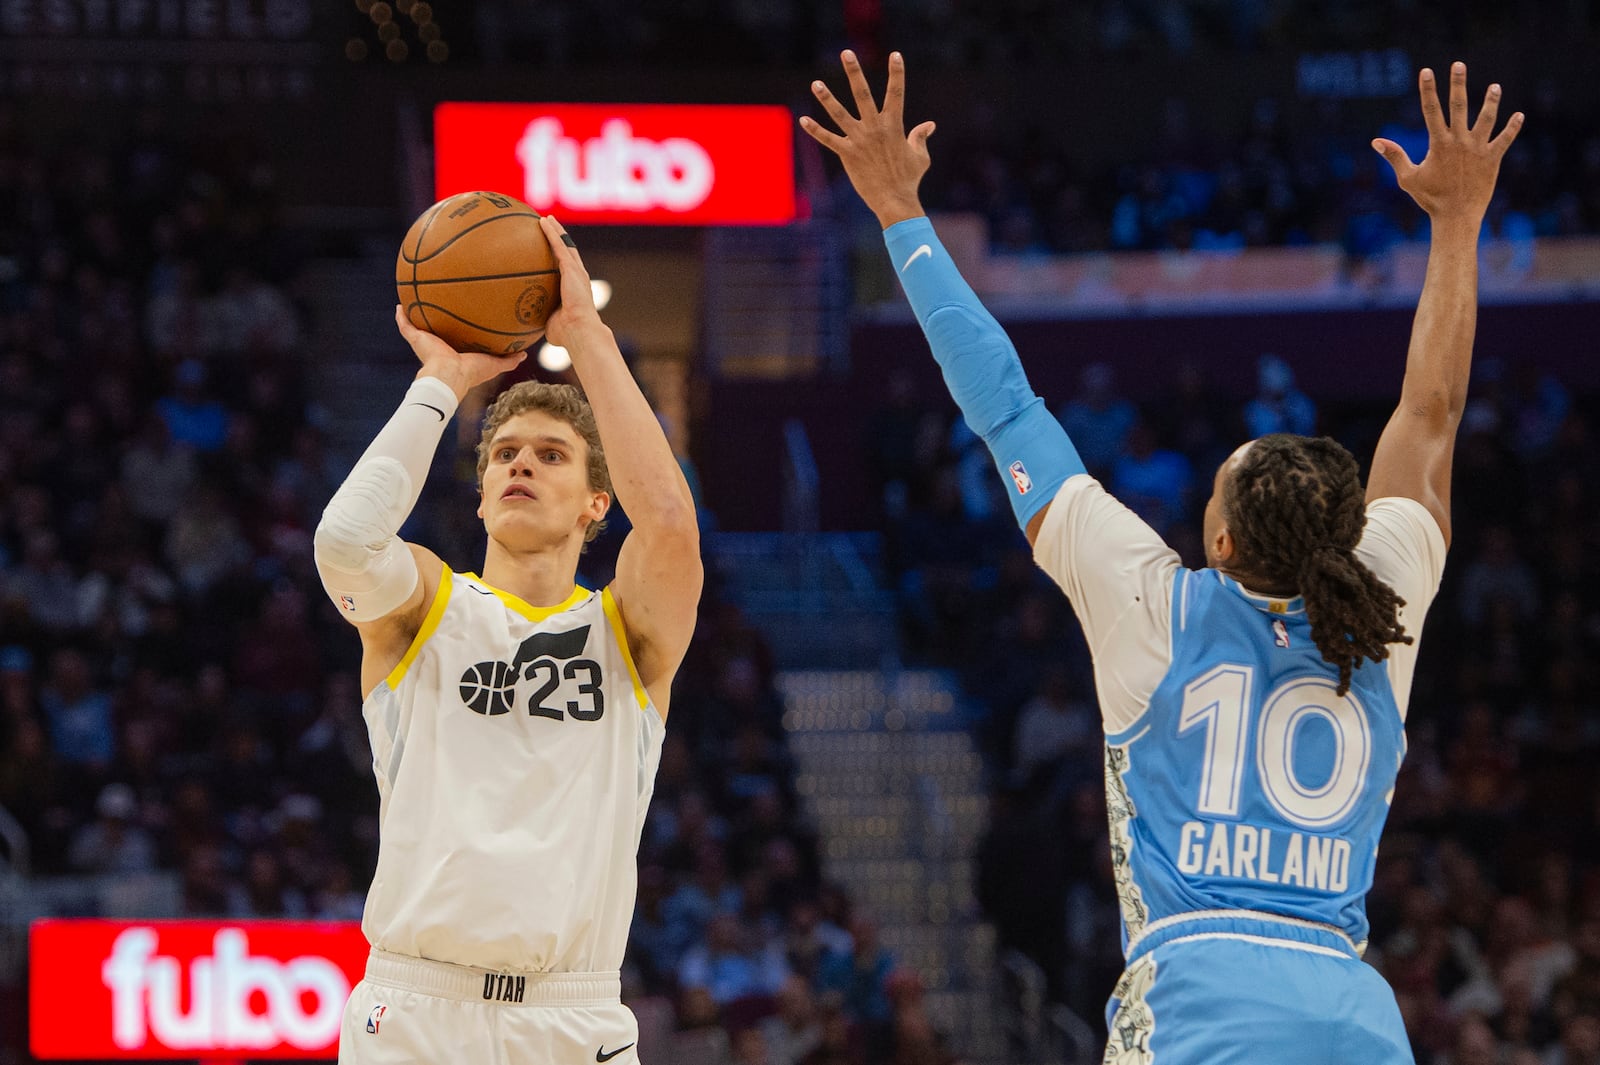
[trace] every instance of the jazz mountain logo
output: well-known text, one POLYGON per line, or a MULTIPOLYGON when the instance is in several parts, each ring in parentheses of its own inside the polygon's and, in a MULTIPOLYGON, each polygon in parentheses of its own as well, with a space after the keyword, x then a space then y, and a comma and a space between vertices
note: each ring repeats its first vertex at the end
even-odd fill
POLYGON ((492 716, 509 713, 513 707, 518 680, 533 677, 544 669, 554 673, 557 662, 569 662, 568 674, 572 673, 570 660, 575 659, 585 648, 591 626, 585 626, 561 633, 537 632, 522 642, 512 662, 494 661, 479 662, 465 670, 460 679, 460 695, 467 707, 477 713, 492 716))

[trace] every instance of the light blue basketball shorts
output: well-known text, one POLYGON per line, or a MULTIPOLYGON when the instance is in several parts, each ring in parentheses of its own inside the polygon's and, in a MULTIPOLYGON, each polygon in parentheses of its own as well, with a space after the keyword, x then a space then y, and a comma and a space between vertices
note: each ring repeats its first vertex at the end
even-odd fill
POLYGON ((1107 1007, 1109 1039, 1103 1063, 1113 1065, 1415 1065, 1394 993, 1378 972, 1360 960, 1349 948, 1322 950, 1319 945, 1241 931, 1182 928, 1163 942, 1137 947, 1107 1007))

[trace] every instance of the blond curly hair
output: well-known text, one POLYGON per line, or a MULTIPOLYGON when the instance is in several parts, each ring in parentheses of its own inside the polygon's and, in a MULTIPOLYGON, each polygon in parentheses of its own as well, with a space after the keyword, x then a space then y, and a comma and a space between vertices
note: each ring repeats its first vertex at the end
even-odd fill
MULTIPOLYGON (((480 489, 489 460, 491 441, 500 428, 513 417, 533 411, 542 412, 572 427, 586 443, 588 451, 587 472, 590 489, 612 495, 612 486, 599 433, 592 409, 581 390, 573 385, 525 381, 516 384, 501 394, 487 409, 477 453, 477 476, 480 489)), ((604 519, 589 524, 584 542, 591 542, 603 532, 607 523, 604 519)))

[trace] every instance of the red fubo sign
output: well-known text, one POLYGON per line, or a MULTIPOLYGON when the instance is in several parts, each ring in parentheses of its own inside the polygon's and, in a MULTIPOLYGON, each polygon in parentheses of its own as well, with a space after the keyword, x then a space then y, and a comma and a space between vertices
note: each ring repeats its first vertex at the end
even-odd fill
POLYGON ((33 924, 30 939, 30 1044, 35 1058, 52 1060, 229 1057, 330 1059, 336 1056, 344 1003, 364 970, 368 947, 356 923, 48 920, 33 924))
POLYGON ((451 102, 435 109, 435 175, 437 199, 482 188, 514 195, 570 224, 778 225, 794 220, 793 119, 787 108, 775 106, 669 105, 548 105, 451 102))

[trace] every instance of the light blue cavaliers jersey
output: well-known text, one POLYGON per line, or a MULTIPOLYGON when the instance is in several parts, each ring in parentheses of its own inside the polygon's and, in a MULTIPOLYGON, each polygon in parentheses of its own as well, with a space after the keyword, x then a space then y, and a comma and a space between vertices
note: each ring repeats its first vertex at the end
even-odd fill
POLYGON ((1215 570, 1179 570, 1171 588, 1171 665, 1139 720, 1125 732, 1107 736, 1106 767, 1113 858, 1124 919, 1124 948, 1163 918, 1220 911, 1253 910, 1336 927, 1360 946, 1368 935, 1364 898, 1372 883, 1376 853, 1404 747, 1402 718, 1387 669, 1371 662, 1354 671, 1348 694, 1337 695, 1337 672, 1316 649, 1301 599, 1272 600, 1254 595, 1215 570))

